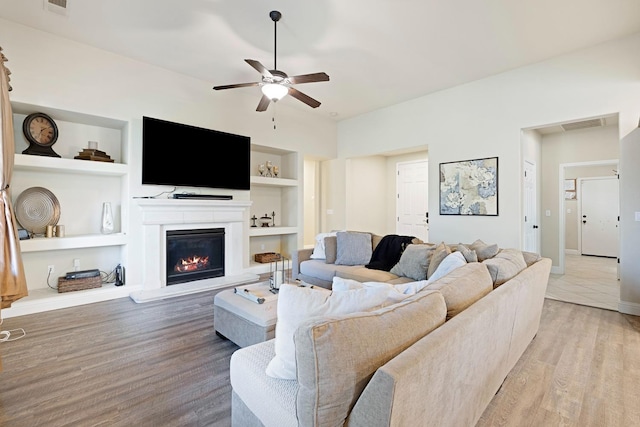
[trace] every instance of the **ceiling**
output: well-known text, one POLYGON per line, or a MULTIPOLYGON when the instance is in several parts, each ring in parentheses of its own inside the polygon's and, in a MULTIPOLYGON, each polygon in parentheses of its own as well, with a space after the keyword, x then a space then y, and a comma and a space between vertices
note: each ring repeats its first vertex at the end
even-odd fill
MULTIPOLYGON (((243 60, 253 58, 272 70, 274 57, 274 25, 269 16, 270 10, 279 10, 283 15, 277 26, 277 67, 290 75, 326 72, 331 81, 296 85, 298 89, 323 103, 313 113, 341 120, 421 96, 638 32, 640 28, 640 0, 449 0, 382 0, 375 2, 363 0, 281 0, 180 0, 0 0, 0 17, 203 80, 211 86, 258 81, 261 75, 243 60), (66 10, 48 3, 66 4, 66 10)), ((257 86, 230 90, 256 97, 256 107, 260 96, 257 86)), ((298 108, 311 108, 290 97, 280 100, 298 108)), ((211 97, 221 95, 211 89, 211 97)))

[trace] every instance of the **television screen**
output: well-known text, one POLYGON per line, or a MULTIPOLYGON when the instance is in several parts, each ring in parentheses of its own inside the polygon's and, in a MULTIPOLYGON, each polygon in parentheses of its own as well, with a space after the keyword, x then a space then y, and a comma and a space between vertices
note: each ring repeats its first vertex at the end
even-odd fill
POLYGON ((142 184, 217 188, 237 190, 250 190, 250 137, 232 134, 143 116, 142 155, 142 184))

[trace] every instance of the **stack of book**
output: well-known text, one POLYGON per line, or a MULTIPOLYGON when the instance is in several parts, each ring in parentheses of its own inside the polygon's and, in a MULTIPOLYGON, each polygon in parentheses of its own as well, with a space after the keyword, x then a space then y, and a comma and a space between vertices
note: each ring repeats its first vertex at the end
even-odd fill
POLYGON ((104 152, 96 149, 91 149, 87 148, 82 150, 78 155, 73 158, 75 159, 88 160, 97 161, 110 162, 114 162, 114 160, 110 158, 111 157, 104 152))

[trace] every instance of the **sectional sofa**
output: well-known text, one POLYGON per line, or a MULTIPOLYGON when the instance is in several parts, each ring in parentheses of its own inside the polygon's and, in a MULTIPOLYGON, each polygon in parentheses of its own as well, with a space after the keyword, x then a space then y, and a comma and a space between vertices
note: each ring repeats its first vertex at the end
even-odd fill
MULTIPOLYGON (((501 250, 503 254, 493 266, 486 262, 466 262, 436 280, 413 281, 390 286, 418 290, 400 301, 368 310, 321 316, 315 315, 301 321, 293 335, 295 346, 295 376, 291 379, 275 378, 266 372, 276 356, 278 332, 276 338, 237 350, 231 357, 230 375, 232 390, 232 426, 414 426, 474 426, 508 374, 537 333, 551 264, 549 258, 525 257, 514 250, 501 250)), ((316 289, 334 296, 340 292, 316 289)), ((287 309, 278 303, 278 314, 287 309)))

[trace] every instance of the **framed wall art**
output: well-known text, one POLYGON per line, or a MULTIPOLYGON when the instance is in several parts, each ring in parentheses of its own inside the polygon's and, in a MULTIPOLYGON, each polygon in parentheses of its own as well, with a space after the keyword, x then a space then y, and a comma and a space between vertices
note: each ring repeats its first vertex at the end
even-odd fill
POLYGON ((465 215, 498 216, 498 157, 443 163, 439 164, 440 180, 440 215, 465 215))

